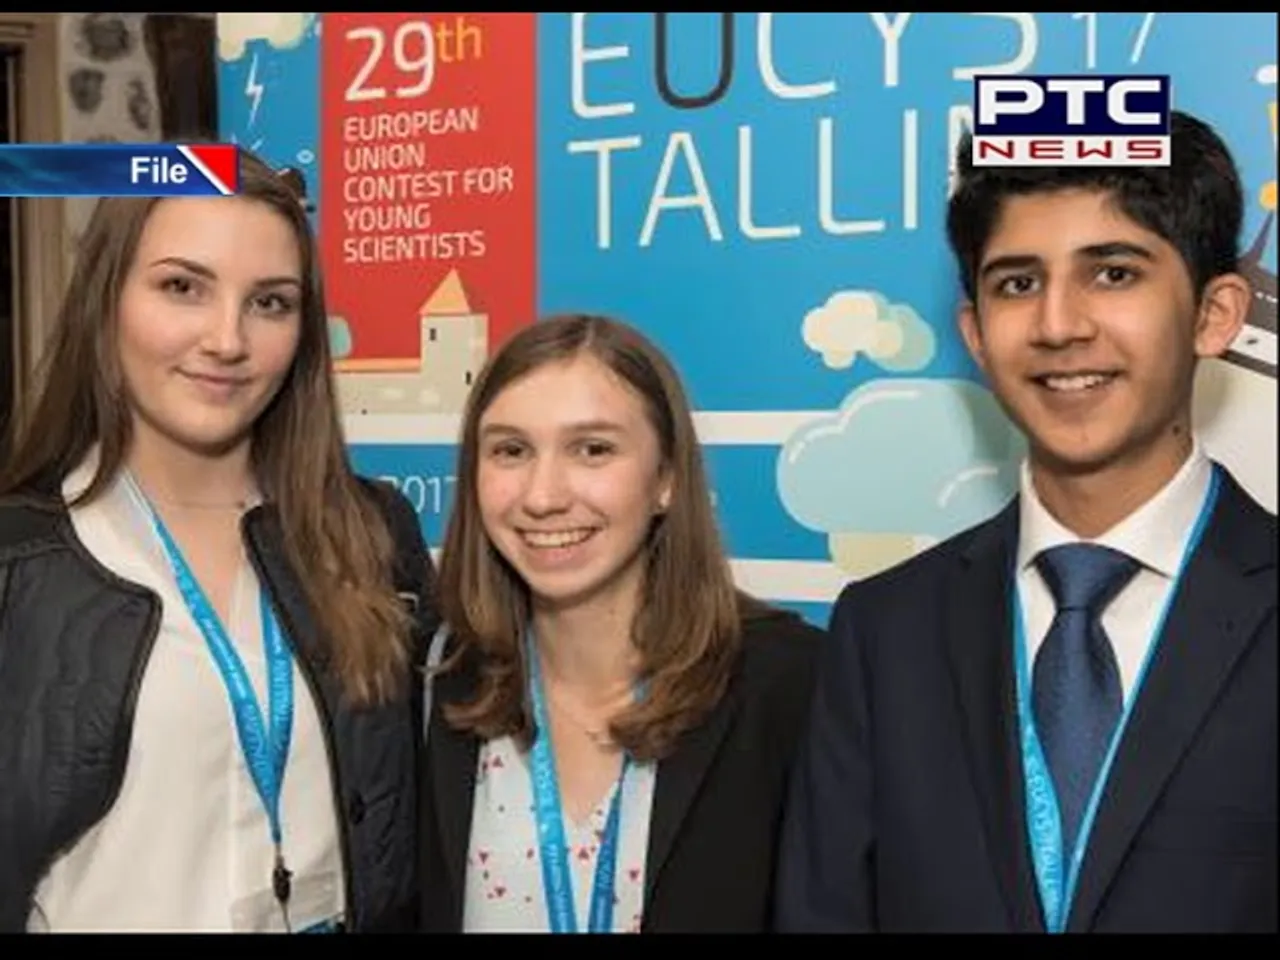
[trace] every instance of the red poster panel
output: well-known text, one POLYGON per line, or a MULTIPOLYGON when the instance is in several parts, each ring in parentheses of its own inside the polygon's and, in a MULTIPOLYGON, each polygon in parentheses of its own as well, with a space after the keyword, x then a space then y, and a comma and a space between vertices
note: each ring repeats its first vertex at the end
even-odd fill
POLYGON ((344 407, 348 413, 457 413, 478 368, 495 345, 533 318, 535 306, 536 15, 531 13, 326 13, 321 34, 320 238, 331 321, 340 332, 334 339, 344 407))

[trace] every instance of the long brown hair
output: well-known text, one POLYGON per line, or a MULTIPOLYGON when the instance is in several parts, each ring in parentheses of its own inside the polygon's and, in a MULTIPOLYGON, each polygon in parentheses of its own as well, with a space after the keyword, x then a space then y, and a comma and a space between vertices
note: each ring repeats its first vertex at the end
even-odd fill
POLYGON ((446 534, 439 574, 439 596, 444 620, 462 643, 445 668, 455 666, 470 648, 480 653, 480 683, 471 702, 446 704, 445 716, 452 725, 487 739, 511 734, 526 748, 535 731, 526 696, 527 676, 523 635, 532 608, 526 584, 490 543, 482 524, 477 497, 479 426, 483 414, 506 387, 544 365, 585 355, 597 358, 639 394, 659 441, 659 449, 673 482, 670 507, 655 522, 648 541, 643 593, 631 631, 647 695, 617 717, 610 730, 615 741, 639 760, 657 759, 668 753, 681 733, 697 725, 723 696, 737 660, 743 615, 756 609, 755 602, 737 593, 722 549, 691 413, 679 376, 660 351, 634 328, 600 316, 566 315, 535 322, 508 341, 481 372, 469 396, 463 419, 455 500, 446 534))
MULTIPOLYGON (((300 338, 295 359, 277 395, 254 426, 252 456, 259 485, 279 510, 286 554, 298 574, 348 697, 357 705, 387 699, 408 676, 409 623, 391 581, 392 540, 385 519, 350 468, 341 430, 331 366, 326 313, 317 248, 295 183, 250 154, 241 152, 240 197, 266 205, 289 223, 296 237, 303 267, 300 338)), ((101 200, 84 233, 74 270, 36 380, 43 386, 16 431, 12 454, 0 470, 0 495, 50 491, 98 445, 99 461, 95 477, 71 505, 88 502, 102 494, 119 472, 130 445, 132 422, 117 346, 117 313, 123 287, 157 198, 115 197, 101 200)))

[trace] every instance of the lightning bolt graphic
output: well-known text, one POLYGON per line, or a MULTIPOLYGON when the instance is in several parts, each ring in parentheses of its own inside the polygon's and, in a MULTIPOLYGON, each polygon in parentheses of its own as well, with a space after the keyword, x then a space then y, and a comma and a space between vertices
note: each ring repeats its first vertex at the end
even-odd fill
POLYGON ((258 63, 258 57, 255 52, 252 60, 249 73, 244 90, 245 96, 251 99, 251 108, 247 126, 252 128, 266 88, 257 79, 256 75, 258 63))

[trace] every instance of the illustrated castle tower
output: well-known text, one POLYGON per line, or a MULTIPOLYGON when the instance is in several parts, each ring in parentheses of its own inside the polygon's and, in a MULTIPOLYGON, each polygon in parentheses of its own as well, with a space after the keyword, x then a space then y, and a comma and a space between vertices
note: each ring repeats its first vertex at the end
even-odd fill
POLYGON ((488 317, 472 309, 457 269, 451 271, 419 308, 417 320, 420 332, 418 357, 345 359, 336 363, 340 401, 345 415, 401 414, 406 415, 461 413, 474 379, 488 357, 488 317))
POLYGON ((470 305, 456 268, 451 272, 420 308, 422 375, 439 391, 443 412, 461 412, 474 379, 487 359, 488 331, 487 316, 475 312, 470 305))

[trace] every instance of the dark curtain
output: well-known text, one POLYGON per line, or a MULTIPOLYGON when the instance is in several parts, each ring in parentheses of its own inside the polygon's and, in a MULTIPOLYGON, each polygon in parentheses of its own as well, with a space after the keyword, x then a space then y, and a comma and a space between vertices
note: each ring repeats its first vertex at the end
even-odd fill
POLYGON ((145 42, 156 69, 156 85, 162 121, 161 138, 166 141, 213 140, 217 138, 217 107, 215 51, 216 33, 213 18, 179 14, 148 14, 145 23, 145 42))

